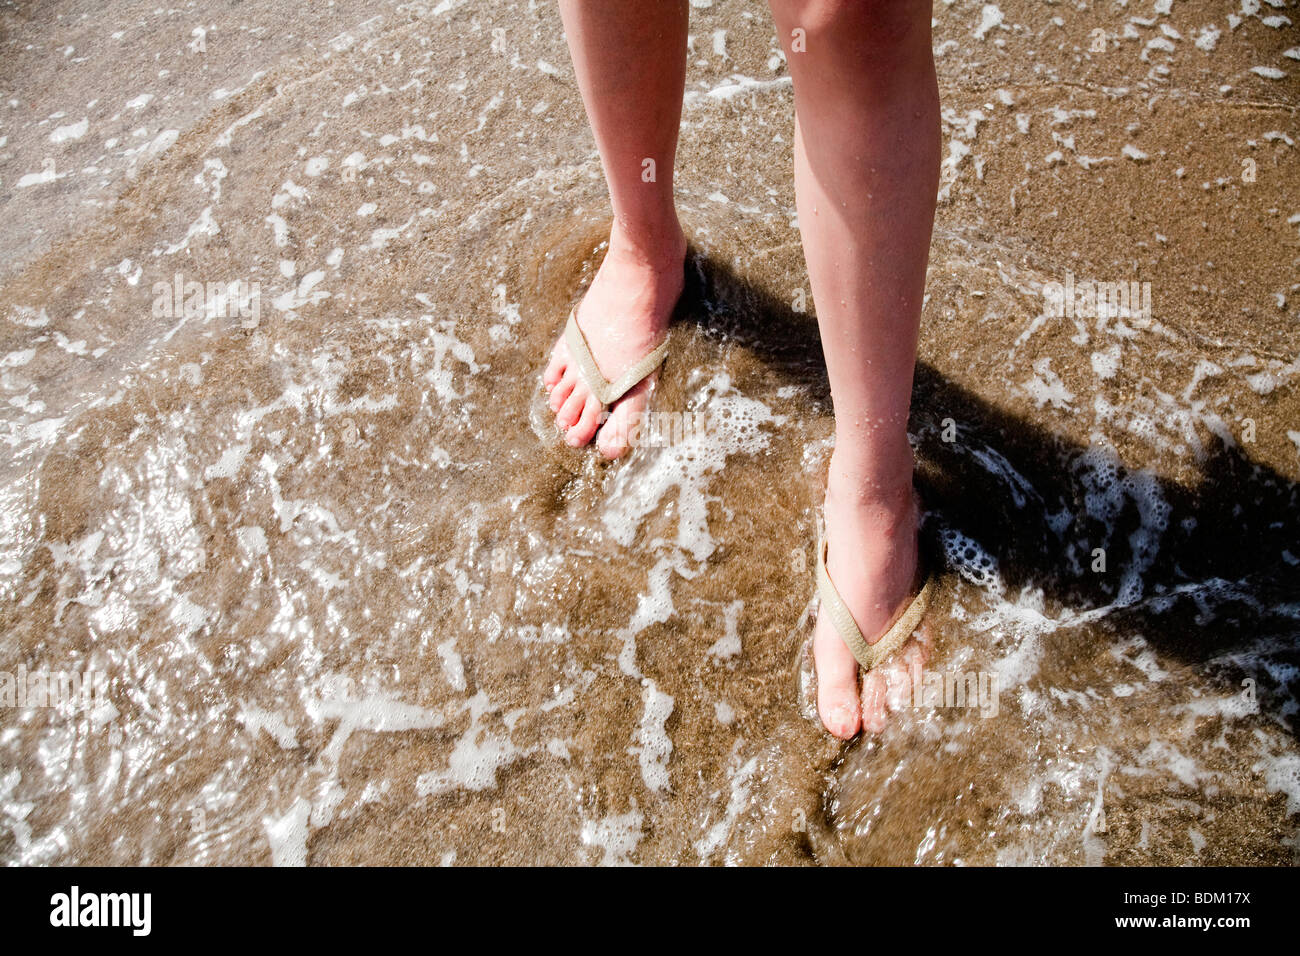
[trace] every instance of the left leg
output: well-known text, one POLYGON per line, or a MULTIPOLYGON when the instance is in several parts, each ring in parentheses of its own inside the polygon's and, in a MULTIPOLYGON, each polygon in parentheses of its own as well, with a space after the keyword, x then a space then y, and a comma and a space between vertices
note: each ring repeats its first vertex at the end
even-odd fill
MULTIPOLYGON (((674 204, 674 167, 685 79, 688 14, 687 0, 561 0, 560 9, 582 97, 599 151, 614 213, 607 253, 577 310, 577 321, 603 377, 613 380, 662 341, 683 286, 686 243, 674 204), (657 167, 655 177, 642 177, 648 159, 657 167)), ((658 375, 653 372, 611 406, 609 419, 601 426, 601 405, 580 374, 562 334, 543 374, 551 408, 568 444, 577 448, 595 439, 602 454, 612 459, 628 451, 630 437, 647 407, 658 375)))
MULTIPOLYGON (((834 404, 836 438, 825 503, 829 553, 828 570, 869 644, 909 599, 918 559, 917 512, 912 489, 912 456, 906 429, 938 175, 940 141, 938 93, 931 48, 931 0, 770 0, 793 77, 796 115, 795 180, 799 221, 834 404), (804 50, 792 49, 793 36, 800 36, 804 50)), ((847 740, 864 724, 878 730, 885 716, 884 679, 877 671, 868 676, 860 699, 856 661, 823 613, 814 636, 820 716, 829 731, 847 740)))

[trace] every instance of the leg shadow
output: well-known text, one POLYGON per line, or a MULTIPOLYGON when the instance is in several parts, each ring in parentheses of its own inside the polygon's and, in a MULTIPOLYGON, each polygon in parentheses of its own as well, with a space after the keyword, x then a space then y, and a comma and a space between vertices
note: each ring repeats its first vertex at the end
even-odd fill
MULTIPOLYGON (((1295 644, 1300 605, 1300 517, 1296 482, 1216 439, 1193 488, 1124 462, 1110 449, 1083 445, 996 407, 922 361, 916 368, 910 429, 917 449, 918 480, 949 531, 966 537, 993 558, 1008 592, 1040 588, 1047 614, 1104 615, 1110 627, 1140 634, 1160 652, 1201 667, 1236 690, 1246 678, 1256 681, 1261 711, 1296 733, 1296 698, 1300 690, 1300 655, 1295 644), (1104 552, 1104 570, 1097 570, 1097 548, 1104 552)), ((692 249, 680 318, 697 324, 704 335, 750 350, 782 377, 811 390, 812 398, 829 408, 830 394, 815 321, 727 265, 692 249)))

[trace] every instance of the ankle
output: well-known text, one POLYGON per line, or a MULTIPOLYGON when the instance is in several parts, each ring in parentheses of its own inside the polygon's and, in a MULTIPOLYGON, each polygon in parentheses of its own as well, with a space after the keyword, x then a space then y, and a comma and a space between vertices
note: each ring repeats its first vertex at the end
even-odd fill
POLYGON ((827 480, 827 503, 835 507, 867 509, 888 515, 907 516, 916 508, 910 447, 907 454, 892 456, 891 462, 863 461, 837 451, 833 453, 827 480))
POLYGON ((611 228, 608 255, 613 256, 618 260, 643 268, 647 268, 658 274, 680 272, 685 256, 687 245, 684 233, 674 211, 652 222, 638 222, 634 227, 615 218, 611 228))
POLYGON ((824 512, 827 516, 828 530, 833 537, 836 526, 845 522, 859 529, 868 527, 888 537, 915 529, 919 524, 919 506, 912 489, 908 487, 888 491, 831 481, 827 487, 824 502, 824 512))

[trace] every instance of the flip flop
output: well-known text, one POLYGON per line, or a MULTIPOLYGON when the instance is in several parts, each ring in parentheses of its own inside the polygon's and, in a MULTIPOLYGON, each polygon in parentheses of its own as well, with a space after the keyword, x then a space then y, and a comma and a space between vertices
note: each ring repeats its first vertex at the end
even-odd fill
POLYGON ((916 589, 912 601, 899 612, 876 643, 868 644, 832 581, 826 567, 828 544, 823 535, 818 544, 816 577, 818 593, 823 607, 838 634, 852 653, 864 673, 878 666, 916 630, 928 608, 936 588, 937 576, 925 569, 927 565, 924 548, 919 551, 917 579, 922 582, 916 589))
POLYGON ((668 336, 649 353, 626 370, 612 382, 605 379, 599 369, 576 319, 576 308, 570 312, 565 331, 566 344, 571 357, 576 361, 580 375, 592 393, 605 409, 653 372, 664 362, 668 350, 668 336))

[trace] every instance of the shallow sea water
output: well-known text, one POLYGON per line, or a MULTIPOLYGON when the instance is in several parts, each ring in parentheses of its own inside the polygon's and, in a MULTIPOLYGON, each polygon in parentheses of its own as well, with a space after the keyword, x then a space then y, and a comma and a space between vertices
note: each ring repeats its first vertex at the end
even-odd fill
POLYGON ((268 2, 162 12, 134 3, 4 8, 6 107, 0 129, 0 205, 8 263, 0 277, 0 674, 93 671, 108 682, 94 705, 0 709, 0 858, 9 863, 545 863, 1294 864, 1297 855, 1300 585, 1297 72, 1294 6, 982 4, 959 2, 935 9, 946 153, 910 429, 944 574, 930 629, 933 674, 971 681, 975 699, 939 707, 899 692, 889 729, 844 748, 811 720, 802 646, 811 630, 813 545, 833 422, 798 238, 790 170, 792 92, 765 7, 738 2, 696 3, 679 170, 682 215, 693 243, 685 295, 655 407, 692 416, 682 439, 609 466, 556 443, 537 380, 551 344, 601 256, 609 209, 553 6, 541 3, 340 4, 281 29, 286 7, 268 2), (1086 281, 1151 283, 1151 306, 1055 316, 1045 286, 1086 281), (155 285, 256 281, 256 297, 158 309, 155 285), (1088 51, 1096 28, 1112 37, 1105 53, 1088 51))

